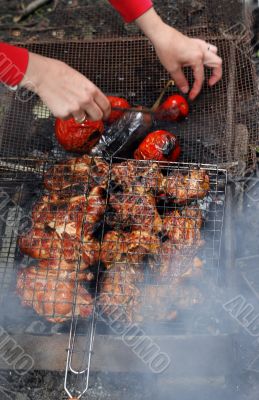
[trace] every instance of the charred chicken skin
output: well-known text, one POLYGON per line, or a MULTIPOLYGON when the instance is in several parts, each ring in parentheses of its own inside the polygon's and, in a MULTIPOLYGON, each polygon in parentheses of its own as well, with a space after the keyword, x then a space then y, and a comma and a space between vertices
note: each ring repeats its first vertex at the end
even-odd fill
POLYGON ((82 195, 73 197, 63 197, 59 198, 57 195, 43 196, 36 204, 32 212, 32 217, 35 227, 39 228, 47 226, 57 233, 61 238, 66 234, 72 237, 80 239, 82 234, 82 230, 83 228, 86 235, 92 234, 103 215, 105 210, 106 200, 105 202, 106 191, 101 187, 94 187, 87 196, 82 195))
POLYGON ((163 184, 163 176, 160 169, 159 164, 152 162, 144 162, 146 161, 138 162, 127 161, 122 163, 113 165, 111 177, 113 181, 120 185, 125 189, 134 191, 136 187, 137 188, 141 188, 143 192, 159 193, 163 184))
POLYGON ((107 269, 111 269, 117 262, 123 262, 127 264, 138 268, 138 271, 142 277, 143 273, 141 266, 143 260, 149 257, 154 257, 158 254, 160 246, 160 242, 157 236, 153 235, 146 231, 134 231, 130 233, 111 231, 104 236, 101 248, 101 254, 100 256, 101 260, 105 265, 107 269))
POLYGON ((113 225, 118 225, 118 228, 124 229, 126 227, 130 227, 134 230, 139 230, 141 229, 155 233, 159 233, 162 228, 162 220, 156 208, 155 198, 149 193, 142 193, 136 187, 134 193, 125 192, 121 194, 114 194, 110 195, 109 204, 115 212, 110 214, 110 220, 107 222, 113 225))
POLYGON ((162 183, 161 192, 173 199, 174 202, 178 204, 182 204, 194 199, 200 199, 204 198, 207 194, 210 188, 209 177, 206 171, 201 169, 193 169, 186 174, 180 173, 182 172, 177 172, 164 178, 162 183))
POLYGON ((32 307, 39 315, 45 317, 48 321, 57 323, 65 321, 73 316, 72 315, 73 304, 75 300, 76 305, 74 311, 74 315, 86 318, 91 314, 93 309, 92 298, 87 291, 80 284, 76 291, 75 282, 68 280, 62 280, 55 272, 52 274, 48 271, 41 268, 30 267, 24 269, 19 272, 17 282, 17 293, 21 299, 23 305, 32 307), (74 298, 76 292, 76 300, 74 298))
POLYGON ((108 164, 103 160, 96 158, 92 158, 86 155, 82 156, 82 157, 64 161, 57 164, 46 172, 44 180, 44 184, 47 189, 52 191, 56 191, 63 190, 78 184, 78 182, 85 183, 86 187, 103 186, 104 188, 107 184, 108 171, 109 169, 108 164))

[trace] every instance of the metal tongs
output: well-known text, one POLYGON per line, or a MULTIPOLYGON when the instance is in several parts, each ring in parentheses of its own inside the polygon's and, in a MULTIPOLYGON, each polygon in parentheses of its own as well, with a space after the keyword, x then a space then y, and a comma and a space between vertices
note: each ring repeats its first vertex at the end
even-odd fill
POLYGON ((164 88, 160 94, 158 98, 154 104, 151 108, 144 107, 142 108, 132 107, 128 108, 116 107, 112 107, 111 110, 113 111, 130 112, 138 113, 151 114, 155 114, 167 89, 171 86, 174 86, 175 84, 173 80, 169 80, 164 88))

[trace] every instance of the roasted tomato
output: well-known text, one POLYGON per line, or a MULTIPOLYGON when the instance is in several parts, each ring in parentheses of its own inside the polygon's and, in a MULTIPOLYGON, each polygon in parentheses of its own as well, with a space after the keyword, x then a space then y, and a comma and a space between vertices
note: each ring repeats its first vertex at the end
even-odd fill
POLYGON ((93 121, 87 120, 82 123, 78 123, 72 118, 65 121, 57 118, 55 124, 55 131, 56 137, 58 141, 65 150, 70 151, 81 153, 88 153, 92 148, 98 141, 100 137, 104 130, 104 125, 102 121, 93 121))
POLYGON ((178 161, 181 151, 180 146, 175 135, 167 131, 163 130, 158 130, 148 134, 142 142, 134 153, 134 158, 140 160, 146 160, 169 161, 178 161))
POLYGON ((156 119, 160 120, 169 121, 177 121, 188 116, 189 112, 189 107, 188 103, 184 97, 180 95, 176 94, 167 98, 160 106, 157 111, 156 115, 156 119))
MULTIPOLYGON (((126 99, 118 97, 112 96, 107 96, 108 100, 110 101, 111 107, 130 108, 130 105, 126 99)), ((105 121, 109 124, 111 124, 123 116, 124 113, 121 111, 111 111, 111 113, 107 121, 105 121)))

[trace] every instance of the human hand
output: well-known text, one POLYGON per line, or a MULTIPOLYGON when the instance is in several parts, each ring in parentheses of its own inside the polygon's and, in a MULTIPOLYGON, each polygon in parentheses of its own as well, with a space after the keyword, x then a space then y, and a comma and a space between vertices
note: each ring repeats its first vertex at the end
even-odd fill
POLYGON ((217 48, 211 44, 199 39, 187 37, 175 29, 164 23, 156 13, 152 8, 135 21, 151 41, 162 64, 167 70, 176 84, 183 93, 189 92, 189 84, 185 76, 182 68, 188 66, 192 68, 194 77, 194 83, 188 96, 192 100, 198 95, 202 87, 204 80, 204 66, 212 69, 212 73, 208 84, 212 86, 218 82, 222 76, 222 60, 217 54, 217 48))
POLYGON ((89 119, 96 120, 107 119, 110 114, 110 103, 105 95, 93 83, 80 73, 61 61, 45 57, 30 52, 28 68, 25 75, 20 85, 36 92, 54 115, 56 117, 66 119, 72 116, 78 121, 82 120, 85 116, 89 119))

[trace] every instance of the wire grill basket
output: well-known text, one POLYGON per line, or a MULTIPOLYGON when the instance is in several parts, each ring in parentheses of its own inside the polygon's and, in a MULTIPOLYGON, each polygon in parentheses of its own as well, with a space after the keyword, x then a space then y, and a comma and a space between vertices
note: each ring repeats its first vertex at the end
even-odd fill
POLYGON ((226 172, 211 165, 183 164, 173 164, 166 165, 150 162, 113 159, 110 164, 100 159, 85 157, 64 161, 49 167, 49 162, 31 172, 31 179, 24 180, 23 173, 27 166, 20 166, 14 174, 15 179, 2 181, 1 220, 2 224, 1 279, 1 293, 4 308, 9 295, 13 296, 15 288, 23 306, 33 308, 36 313, 52 323, 64 323, 72 318, 67 366, 67 385, 82 393, 88 385, 89 370, 96 324, 110 325, 115 319, 124 324, 169 323, 176 324, 181 315, 203 306, 208 287, 218 284, 220 248, 224 211, 226 172), (82 321, 84 321, 85 347, 78 349, 77 340, 82 321), (35 173, 38 178, 39 185, 35 185, 35 173), (18 272, 12 269, 18 265, 18 272))

